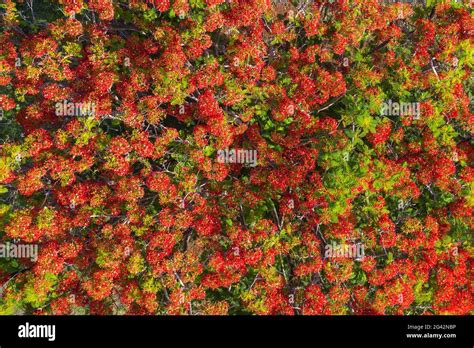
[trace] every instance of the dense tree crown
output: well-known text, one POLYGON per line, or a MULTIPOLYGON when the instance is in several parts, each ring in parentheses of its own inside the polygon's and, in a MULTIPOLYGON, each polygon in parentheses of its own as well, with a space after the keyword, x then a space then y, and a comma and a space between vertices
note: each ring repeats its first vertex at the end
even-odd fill
POLYGON ((474 23, 470 3, 430 0, 417 2, 362 0, 129 0, 59 0, 43 1, 3 0, 0 6, 0 247, 37 245, 37 258, 0 254, 0 313, 67 314, 466 314, 474 312, 472 272, 473 142, 472 86, 474 23))

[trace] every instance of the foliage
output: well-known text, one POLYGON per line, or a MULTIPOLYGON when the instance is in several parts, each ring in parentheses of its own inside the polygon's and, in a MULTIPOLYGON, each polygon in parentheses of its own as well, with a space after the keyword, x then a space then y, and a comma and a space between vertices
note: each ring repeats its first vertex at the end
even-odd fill
POLYGON ((472 71, 474 63, 472 11, 467 3, 431 0, 424 4, 384 3, 374 0, 289 1, 251 0, 90 0, 20 1, 4 0, 0 7, 2 18, 0 41, 0 241, 38 245, 38 260, 0 258, 0 313, 71 314, 473 314, 472 256, 473 156, 472 71), (225 148, 257 150, 258 166, 218 162, 217 151, 225 148), (364 245, 365 258, 325 257, 326 246, 332 243, 364 245), (420 115, 382 115, 380 109, 387 100, 420 104, 420 115), (57 116, 55 104, 65 102, 95 104, 93 115, 57 116))

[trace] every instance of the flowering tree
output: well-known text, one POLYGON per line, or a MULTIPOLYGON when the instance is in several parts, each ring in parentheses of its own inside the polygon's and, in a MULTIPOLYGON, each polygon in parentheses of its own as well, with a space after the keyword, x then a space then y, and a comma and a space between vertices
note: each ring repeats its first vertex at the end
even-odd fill
POLYGON ((61 0, 45 2, 4 0, 1 5, 0 70, 0 237, 2 243, 38 245, 37 259, 0 257, 0 313, 71 314, 465 314, 474 312, 472 272, 473 140, 472 81, 474 23, 469 3, 432 0, 417 4, 379 2, 375 0, 288 1, 252 0, 61 0), (218 160, 217 152, 228 148, 257 152, 257 166, 218 160), (361 246, 363 253, 354 257, 346 252, 352 246, 361 246), (343 252, 331 252, 334 244, 343 252))

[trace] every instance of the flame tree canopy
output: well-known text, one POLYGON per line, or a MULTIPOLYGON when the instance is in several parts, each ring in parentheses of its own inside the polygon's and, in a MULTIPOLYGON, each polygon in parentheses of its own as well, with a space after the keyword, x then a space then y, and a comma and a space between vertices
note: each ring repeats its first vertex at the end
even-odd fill
POLYGON ((452 1, 384 2, 373 0, 278 0, 119 0, 4 0, 0 6, 0 243, 37 246, 37 257, 0 257, 0 314, 400 314, 468 314, 473 312, 472 264, 473 148, 472 80, 474 23, 470 4, 452 1), (255 155, 255 165, 217 158, 220 150, 255 155))

